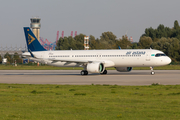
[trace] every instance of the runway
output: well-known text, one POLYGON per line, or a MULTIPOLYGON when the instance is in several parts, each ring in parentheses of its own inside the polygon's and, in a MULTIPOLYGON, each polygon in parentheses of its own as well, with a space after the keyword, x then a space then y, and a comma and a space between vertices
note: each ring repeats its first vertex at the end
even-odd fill
POLYGON ((130 72, 118 72, 114 70, 109 70, 107 75, 93 74, 89 73, 89 75, 85 76, 81 76, 80 74, 80 70, 0 70, 0 83, 5 83, 12 84, 10 83, 17 84, 47 84, 74 85, 88 85, 95 84, 93 85, 99 84, 104 85, 102 84, 117 85, 131 85, 129 86, 138 85, 150 85, 154 83, 159 83, 163 85, 173 85, 180 84, 180 70, 155 70, 155 75, 151 75, 149 70, 133 70, 130 72))

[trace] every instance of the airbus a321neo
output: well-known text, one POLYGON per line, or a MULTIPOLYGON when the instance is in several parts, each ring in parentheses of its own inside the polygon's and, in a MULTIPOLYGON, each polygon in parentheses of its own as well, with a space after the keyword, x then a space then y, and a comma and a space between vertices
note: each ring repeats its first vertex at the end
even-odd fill
POLYGON ((169 64, 172 60, 161 51, 152 49, 124 49, 118 50, 120 49, 114 50, 60 50, 48 51, 42 47, 42 46, 34 35, 29 27, 24 27, 24 31, 28 49, 29 53, 23 53, 22 55, 27 57, 28 55, 32 59, 45 64, 54 66, 65 67, 82 67, 85 69, 81 71, 81 75, 88 75, 89 72, 94 73, 107 74, 107 72, 106 68, 110 67, 114 67, 117 71, 122 72, 127 72, 131 71, 133 67, 150 67, 151 69, 151 75, 155 74, 154 70, 153 72, 153 67, 157 66, 161 66, 169 64))

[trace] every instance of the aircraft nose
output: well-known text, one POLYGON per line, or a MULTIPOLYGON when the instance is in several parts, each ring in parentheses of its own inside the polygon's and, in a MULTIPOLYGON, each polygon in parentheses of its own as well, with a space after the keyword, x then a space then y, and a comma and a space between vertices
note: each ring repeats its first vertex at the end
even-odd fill
POLYGON ((168 56, 167 60, 167 64, 170 64, 171 62, 171 60, 168 56))

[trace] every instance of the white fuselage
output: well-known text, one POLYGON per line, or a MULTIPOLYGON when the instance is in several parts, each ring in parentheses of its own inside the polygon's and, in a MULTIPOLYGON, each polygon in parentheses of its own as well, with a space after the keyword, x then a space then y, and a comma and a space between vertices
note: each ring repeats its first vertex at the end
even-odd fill
MULTIPOLYGON (((78 64, 78 62, 76 61, 83 62, 100 62, 104 63, 104 66, 107 67, 137 67, 156 66, 161 66, 169 64, 171 61, 171 59, 167 56, 162 56, 156 57, 155 55, 161 53, 159 54, 164 54, 164 53, 158 50, 148 49, 125 49, 121 50, 63 50, 49 51, 31 52, 36 56, 34 57, 38 58, 37 61, 50 65, 62 67, 83 67, 82 64, 78 64)), ((24 52, 24 56, 26 56, 25 54, 24 52)))

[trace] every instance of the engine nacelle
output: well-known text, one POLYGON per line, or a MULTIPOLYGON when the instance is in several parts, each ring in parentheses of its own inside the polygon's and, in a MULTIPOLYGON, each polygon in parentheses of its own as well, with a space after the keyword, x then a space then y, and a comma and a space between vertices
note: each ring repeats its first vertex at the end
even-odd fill
POLYGON ((117 71, 122 72, 130 72, 132 69, 132 67, 115 67, 117 71))
POLYGON ((87 71, 93 73, 103 73, 104 69, 105 71, 104 64, 102 63, 88 63, 87 66, 87 71))

